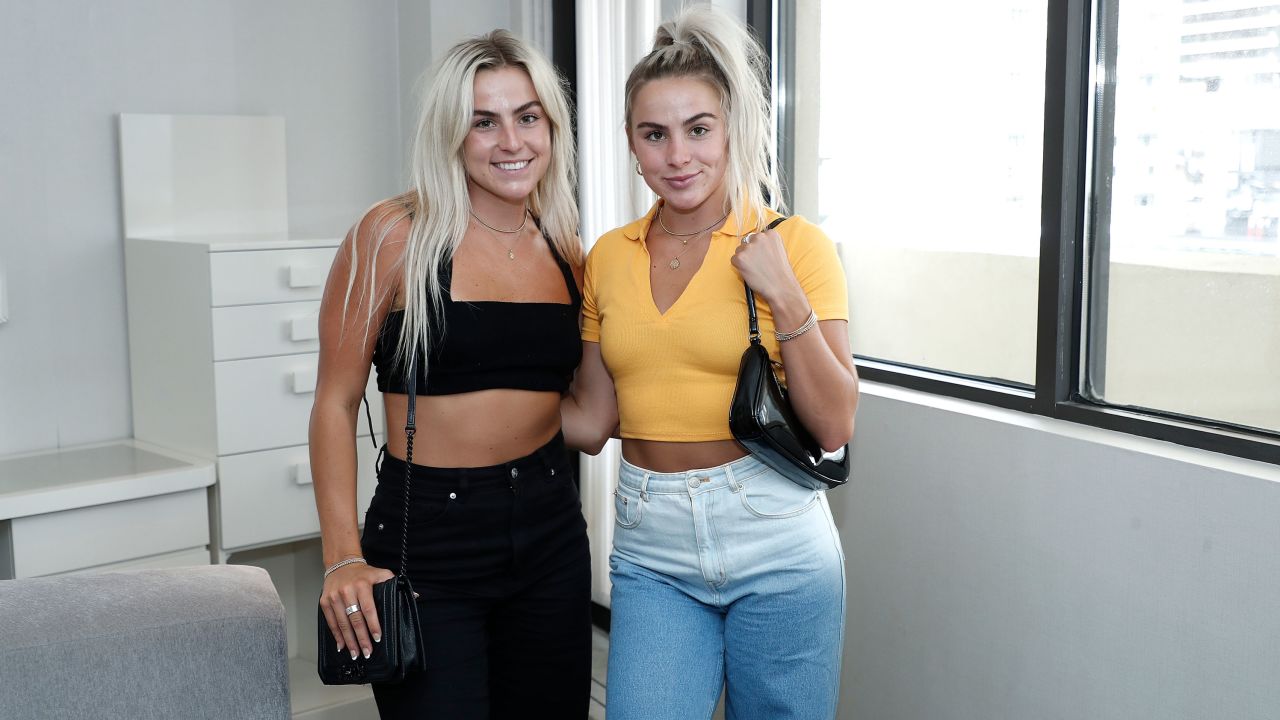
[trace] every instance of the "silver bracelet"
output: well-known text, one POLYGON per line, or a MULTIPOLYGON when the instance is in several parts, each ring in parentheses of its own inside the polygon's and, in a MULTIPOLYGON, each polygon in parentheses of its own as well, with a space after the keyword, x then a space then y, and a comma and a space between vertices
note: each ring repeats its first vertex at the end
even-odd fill
POLYGON ((362 564, 367 564, 367 562, 362 556, 355 556, 340 561, 328 567, 324 573, 324 578, 328 577, 337 570, 348 565, 359 563, 362 564))
POLYGON ((818 321, 816 312, 811 311, 810 315, 802 325, 795 330, 787 333, 782 333, 775 330, 774 334, 776 339, 779 343, 791 340, 802 335, 815 327, 818 321))

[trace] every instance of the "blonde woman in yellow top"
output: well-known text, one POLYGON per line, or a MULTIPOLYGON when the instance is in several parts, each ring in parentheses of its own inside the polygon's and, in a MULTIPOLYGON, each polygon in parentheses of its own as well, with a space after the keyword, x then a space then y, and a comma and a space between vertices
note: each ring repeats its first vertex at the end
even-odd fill
POLYGON ((772 357, 782 362, 791 399, 800 419, 825 449, 836 449, 851 439, 858 381, 849 351, 846 284, 832 243, 819 228, 797 216, 764 231, 779 214, 765 198, 779 198, 772 151, 763 53, 742 24, 707 6, 696 6, 659 28, 652 51, 634 68, 626 84, 626 133, 640 173, 660 199, 645 216, 600 238, 588 257, 583 298, 583 362, 562 408, 567 443, 595 454, 616 427, 624 443, 616 493, 617 524, 611 561, 612 613, 607 710, 611 720, 709 718, 724 688, 728 718, 830 718, 836 711, 844 612, 843 555, 824 494, 797 486, 753 458, 732 439, 727 420, 740 357, 748 342, 744 280, 758 296, 762 334, 772 357))

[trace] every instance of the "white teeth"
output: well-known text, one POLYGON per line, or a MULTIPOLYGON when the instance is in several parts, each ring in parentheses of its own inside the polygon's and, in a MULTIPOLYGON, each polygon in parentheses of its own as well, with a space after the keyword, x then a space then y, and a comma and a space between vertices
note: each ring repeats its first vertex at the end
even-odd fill
POLYGON ((529 161, 525 161, 500 163, 496 163, 500 169, 508 171, 513 171, 522 169, 528 165, 529 161))

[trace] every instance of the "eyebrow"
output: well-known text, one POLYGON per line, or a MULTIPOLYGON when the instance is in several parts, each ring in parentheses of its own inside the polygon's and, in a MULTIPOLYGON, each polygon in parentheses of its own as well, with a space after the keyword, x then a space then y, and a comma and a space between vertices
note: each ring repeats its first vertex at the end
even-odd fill
MULTIPOLYGON (((683 126, 689 126, 705 118, 717 119, 716 114, 709 112, 703 112, 693 116, 683 122, 683 126)), ((636 129, 646 128, 667 131, 667 126, 654 122, 644 121, 636 124, 636 129)))
MULTIPOLYGON (((517 115, 525 112, 535 107, 542 108, 540 101, 535 99, 525 103, 514 110, 511 115, 517 115)), ((473 109, 473 115, 491 118, 497 118, 501 114, 489 110, 479 109, 473 109)))

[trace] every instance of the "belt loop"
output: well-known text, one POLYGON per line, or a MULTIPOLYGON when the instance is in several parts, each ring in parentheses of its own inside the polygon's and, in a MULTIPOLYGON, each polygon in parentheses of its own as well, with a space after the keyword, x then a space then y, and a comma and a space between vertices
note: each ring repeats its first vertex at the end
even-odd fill
POLYGON ((741 485, 736 480, 732 464, 732 462, 724 467, 724 470, 729 488, 736 493, 741 489, 741 485))
POLYGON ((646 471, 642 478, 640 488, 640 497, 643 501, 648 502, 649 498, 648 499, 647 487, 650 477, 650 473, 646 471))

